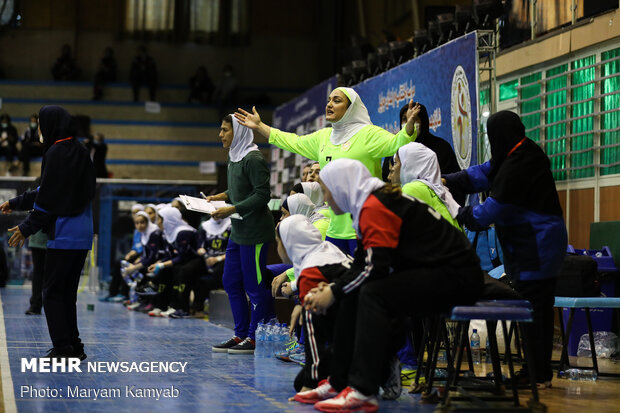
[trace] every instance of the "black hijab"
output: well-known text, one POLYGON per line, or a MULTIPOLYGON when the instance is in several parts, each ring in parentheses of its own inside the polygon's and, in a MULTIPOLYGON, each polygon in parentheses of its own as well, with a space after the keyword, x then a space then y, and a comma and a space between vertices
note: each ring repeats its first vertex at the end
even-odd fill
POLYGON ((39 112, 39 120, 44 143, 44 155, 42 163, 41 182, 40 188, 35 202, 39 207, 56 216, 70 216, 79 214, 86 208, 94 196, 95 192, 95 178, 94 169, 87 149, 74 138, 75 126, 72 116, 63 108, 59 106, 44 106, 39 112))
POLYGON ((549 159, 537 144, 525 136, 525 127, 517 114, 509 111, 501 111, 492 115, 487 122, 487 130, 491 151, 491 171, 489 177, 491 181, 491 196, 500 202, 520 206, 541 213, 562 216, 562 211, 550 167, 549 159))

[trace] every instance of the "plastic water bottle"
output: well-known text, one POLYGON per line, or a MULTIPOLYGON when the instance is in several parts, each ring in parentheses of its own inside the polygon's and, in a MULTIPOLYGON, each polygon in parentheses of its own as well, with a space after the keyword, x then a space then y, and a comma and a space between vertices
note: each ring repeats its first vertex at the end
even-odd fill
POLYGON ((591 369, 579 369, 573 368, 560 372, 560 377, 578 381, 596 381, 598 377, 597 372, 591 369))
POLYGON ((256 329, 255 334, 257 343, 260 342, 264 341, 264 335, 265 327, 263 323, 261 322, 259 322, 256 329))
POLYGON ((485 362, 487 363, 491 363, 491 359, 490 346, 488 334, 487 335, 485 347, 485 362))
POLYGON ((472 355, 472 359, 473 363, 478 364, 482 363, 481 362, 481 355, 480 342, 480 338, 477 332, 477 329, 473 329, 473 332, 470 339, 470 346, 472 355))

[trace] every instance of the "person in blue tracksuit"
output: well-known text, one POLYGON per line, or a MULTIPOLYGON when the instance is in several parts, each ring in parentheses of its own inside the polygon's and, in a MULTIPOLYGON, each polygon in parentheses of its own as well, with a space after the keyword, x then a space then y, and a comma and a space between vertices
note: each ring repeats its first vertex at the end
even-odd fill
MULTIPOLYGON (((518 115, 508 111, 500 111, 489 118, 487 128, 492 157, 490 161, 444 177, 449 188, 453 187, 472 193, 490 190, 490 195, 482 204, 460 208, 458 220, 470 230, 483 230, 494 222, 504 255, 505 271, 517 291, 532 304, 534 311, 534 321, 526 327, 534 352, 534 369, 537 382, 542 386, 549 387, 552 379, 551 358, 554 319, 553 313, 555 281, 566 253, 567 233, 558 196, 547 156, 537 144, 525 136, 525 128, 518 115)), ((524 368, 521 378, 527 378, 524 368)))
POLYGON ((13 233, 9 241, 10 246, 21 246, 27 238, 42 229, 48 234, 47 249, 44 268, 43 304, 53 348, 44 357, 53 358, 75 357, 82 360, 86 358, 83 345, 79 337, 76 309, 77 293, 79 279, 88 251, 91 247, 93 236, 92 200, 95 193, 95 171, 87 149, 74 138, 75 124, 72 116, 60 106, 44 106, 39 113, 40 127, 44 143, 44 155, 41 168, 41 185, 35 190, 27 192, 2 204, 0 210, 4 213, 9 213, 13 210, 30 210, 29 215, 21 224, 8 230, 13 233))

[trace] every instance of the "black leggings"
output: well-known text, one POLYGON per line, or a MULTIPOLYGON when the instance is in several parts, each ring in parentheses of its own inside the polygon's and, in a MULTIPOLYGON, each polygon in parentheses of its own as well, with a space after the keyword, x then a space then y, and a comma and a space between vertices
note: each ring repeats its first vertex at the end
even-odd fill
POLYGON ((81 250, 47 249, 44 268, 43 303, 49 331, 54 348, 62 348, 67 346, 80 347, 81 343, 77 323, 77 313, 76 306, 79 281, 88 251, 81 250))
POLYGON ((172 298, 170 304, 173 308, 189 312, 190 291, 194 291, 196 296, 198 281, 201 277, 207 273, 206 265, 202 257, 196 257, 185 263, 173 266, 173 286, 172 298))

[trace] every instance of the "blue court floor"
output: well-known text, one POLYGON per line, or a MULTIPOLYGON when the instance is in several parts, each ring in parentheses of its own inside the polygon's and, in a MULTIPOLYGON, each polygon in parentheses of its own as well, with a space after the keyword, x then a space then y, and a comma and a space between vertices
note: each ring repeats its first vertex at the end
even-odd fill
MULTIPOLYGON (((211 353, 211 346, 231 336, 232 330, 202 320, 153 318, 143 314, 128 311, 120 304, 98 302, 94 294, 80 293, 78 301, 78 324, 88 357, 82 364, 82 373, 37 373, 21 371, 21 359, 42 356, 51 346, 44 316, 27 316, 23 314, 28 305, 29 289, 10 288, 1 290, 2 316, 0 322, 0 365, 2 376, 5 411, 32 412, 145 412, 149 411, 172 412, 279 412, 314 412, 313 406, 286 401, 294 392, 292 386, 293 380, 299 369, 297 365, 281 362, 272 357, 257 357, 250 355, 232 355, 211 353), (149 362, 153 361, 186 362, 185 373, 87 372, 85 362, 149 362), (177 397, 139 397, 136 389, 145 388, 171 389, 172 385, 178 392, 177 397), (90 398, 70 397, 76 389, 120 389, 109 392, 110 398, 95 398, 93 390, 90 398), (46 397, 54 388, 59 390, 58 397, 46 397), (95 303, 95 311, 87 311, 88 303, 95 303), (37 388, 42 397, 36 397, 37 388), (133 390, 127 394, 126 386, 133 390)), ((405 392, 397 401, 380 401, 380 411, 404 411, 431 412, 435 406, 421 404, 418 397, 405 392)))

